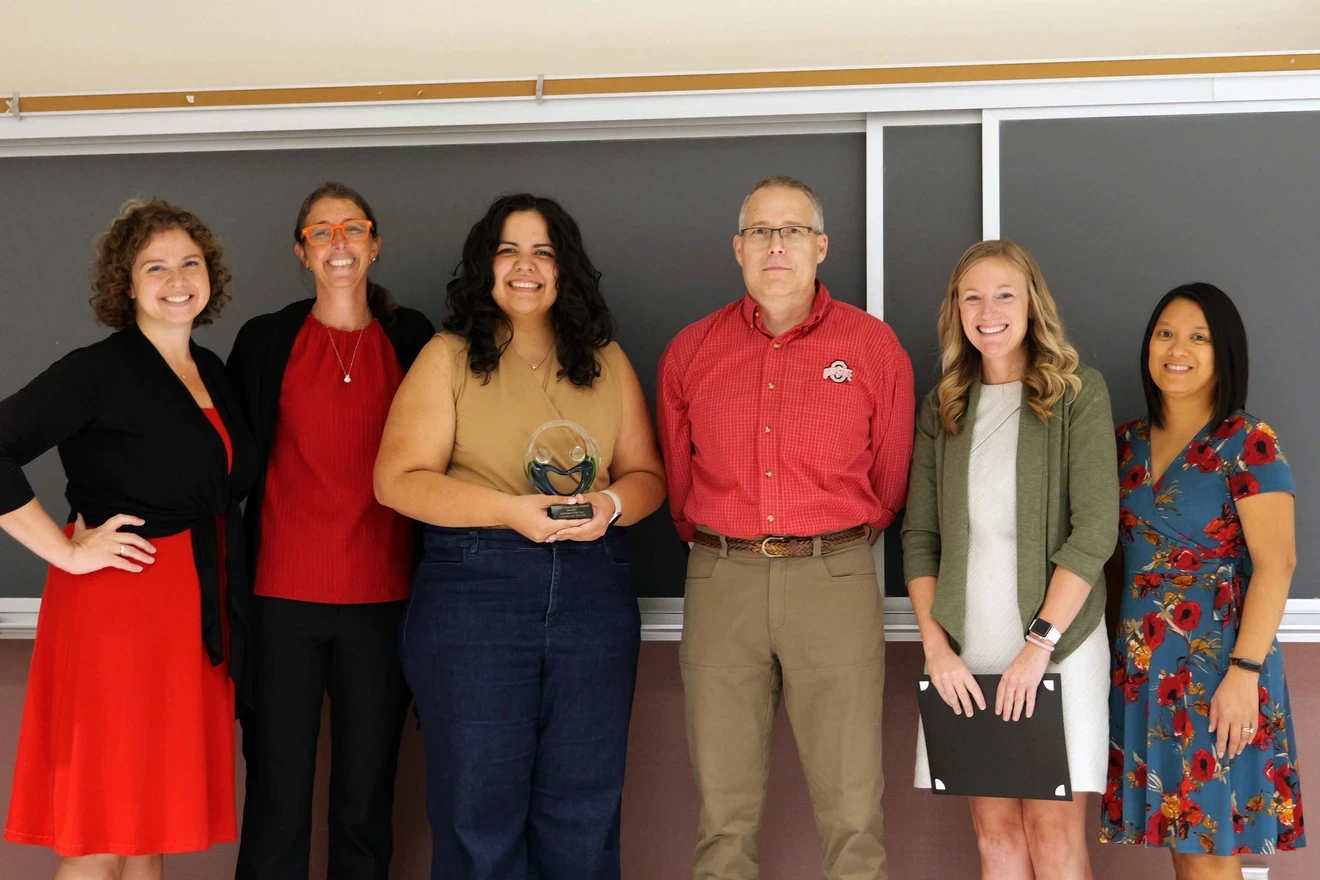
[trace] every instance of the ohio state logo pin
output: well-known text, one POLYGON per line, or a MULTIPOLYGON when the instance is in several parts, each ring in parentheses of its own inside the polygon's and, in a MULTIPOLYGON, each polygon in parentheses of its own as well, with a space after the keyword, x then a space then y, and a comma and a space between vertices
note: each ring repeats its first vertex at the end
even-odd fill
POLYGON ((837 383, 850 382, 853 375, 853 371, 843 359, 834 360, 823 372, 823 377, 837 383))

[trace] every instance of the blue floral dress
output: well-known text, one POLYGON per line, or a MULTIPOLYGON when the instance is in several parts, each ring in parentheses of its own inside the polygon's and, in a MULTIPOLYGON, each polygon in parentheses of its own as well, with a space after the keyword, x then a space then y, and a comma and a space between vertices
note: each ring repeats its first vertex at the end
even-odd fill
POLYGON ((1273 642, 1259 677, 1259 712, 1254 739, 1239 757, 1220 763, 1214 755, 1215 735, 1208 732, 1209 703, 1228 668, 1252 567, 1236 510, 1237 500, 1264 492, 1294 492, 1292 475, 1271 427, 1240 411, 1215 428, 1206 427, 1171 464, 1159 481, 1151 480, 1149 426, 1145 418, 1119 428, 1120 534, 1125 570, 1120 627, 1114 645, 1113 685, 1110 700, 1110 755, 1107 787, 1102 799, 1101 841, 1167 847, 1190 854, 1268 853, 1300 848, 1305 840, 1295 738, 1279 643, 1273 642))

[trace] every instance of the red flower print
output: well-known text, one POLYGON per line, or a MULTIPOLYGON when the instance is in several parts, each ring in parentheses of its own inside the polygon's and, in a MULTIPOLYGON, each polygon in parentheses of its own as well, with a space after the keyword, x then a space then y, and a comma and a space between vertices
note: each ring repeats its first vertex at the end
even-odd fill
POLYGON ((1251 854, 1252 852, 1251 848, 1247 845, 1239 845, 1232 850, 1232 854, 1251 854))
POLYGON ((1256 724, 1256 731, 1250 744, 1256 747, 1262 749, 1268 748, 1273 742, 1275 731, 1274 727, 1263 712, 1258 712, 1258 716, 1256 724))
POLYGON ((1231 584, 1227 581, 1220 581, 1216 587, 1214 606, 1216 610, 1221 610, 1229 606, 1232 598, 1231 591, 1231 584))
POLYGON ((1273 780, 1275 785, 1276 790, 1284 800, 1289 800, 1293 799, 1293 788, 1291 782, 1291 768, 1289 764, 1285 763, 1276 769, 1273 780))
POLYGON ((1193 630, 1198 626, 1201 616, 1201 608, 1196 602, 1188 601, 1179 602, 1173 609, 1172 614, 1173 621, 1176 626, 1186 632, 1193 630))
POLYGON ((1153 650, 1162 644, 1167 628, 1165 623, 1157 612, 1149 612, 1143 617, 1142 626, 1143 639, 1147 647, 1153 650))
POLYGON ((1188 464, 1198 467, 1201 472, 1208 473, 1215 471, 1223 463, 1210 443, 1203 441, 1196 441, 1191 444, 1186 456, 1188 464))
POLYGON ((1243 541, 1240 522, 1228 504, 1223 504, 1221 516, 1211 520, 1204 529, 1206 535, 1219 545, 1213 552, 1215 556, 1222 558, 1228 556, 1237 555, 1243 547, 1243 541))
POLYGON ((1179 709, 1175 714, 1173 720, 1173 730, 1176 736, 1185 739, 1189 738, 1193 736, 1193 730, 1189 713, 1187 709, 1179 709))
POLYGON ((1146 789, 1148 782, 1148 772, 1147 765, 1143 763, 1138 765, 1134 772, 1134 787, 1141 789, 1146 789))
POLYGON ((1297 846, 1296 839, 1299 833, 1296 829, 1288 828, 1280 831, 1276 845, 1276 850, 1280 852, 1296 850, 1297 846))
POLYGON ((1139 596, 1144 596, 1152 590, 1160 588, 1163 582, 1162 576, 1156 573, 1140 573, 1134 576, 1134 585, 1139 589, 1139 596))
POLYGON ((1158 702, 1160 706, 1170 706, 1185 696, 1185 685, 1180 676, 1176 675, 1169 675, 1161 679, 1157 687, 1158 702))
POLYGON ((1233 476, 1229 482, 1230 491, 1234 500, 1238 500, 1255 495, 1259 492, 1259 484, 1255 477, 1245 471, 1233 476))
POLYGON ((1169 833, 1169 821, 1162 811, 1157 809, 1149 819, 1146 835, 1146 845, 1160 847, 1169 833))
POLYGON ((1204 814, 1197 802, 1188 797, 1184 797, 1180 799, 1180 823, 1185 826, 1192 827, 1200 824, 1204 818, 1204 814))
POLYGON ((1232 813, 1232 821, 1234 832, 1237 834, 1242 834, 1245 830, 1245 819, 1234 806, 1232 813))
POLYGON ((1221 543, 1228 543, 1237 539, 1241 533, 1240 522, 1235 518, 1229 519, 1215 518, 1205 527, 1205 532, 1208 536, 1221 543))
POLYGON ((1131 443, 1127 440, 1123 440, 1118 443, 1117 450, 1119 467, 1127 463, 1132 457, 1132 452, 1131 443))
POLYGON ((1275 768, 1274 759, 1268 759, 1263 769, 1263 774, 1268 781, 1274 782, 1275 768))
POLYGON ((1122 802, 1117 796, 1117 783, 1109 783, 1105 792, 1102 798, 1102 805, 1109 821, 1113 824, 1119 824, 1122 820, 1122 811, 1123 807, 1122 802))
POLYGON ((1134 465, 1121 477, 1121 487, 1129 490, 1137 488, 1143 484, 1148 475, 1148 471, 1142 465, 1134 465))
POLYGON ((1257 466, 1271 463, 1277 459, 1277 449, 1274 438, 1263 426, 1258 426, 1250 432, 1245 439, 1242 460, 1249 466, 1257 466))
POLYGON ((1129 676, 1123 686, 1124 690, 1124 699, 1125 703, 1133 703, 1137 701, 1140 696, 1143 689, 1148 682, 1148 675, 1144 673, 1139 673, 1134 675, 1129 676))
POLYGON ((1108 777, 1112 779, 1117 778, 1121 776, 1124 763, 1124 756, 1122 751, 1116 748, 1110 747, 1108 755, 1108 777))
POLYGON ((1120 507, 1120 518, 1119 527, 1120 535, 1130 543, 1133 539, 1133 532, 1138 523, 1135 514, 1129 509, 1125 507, 1120 507))
POLYGON ((1191 772, 1194 778, 1202 782, 1210 780, 1214 775, 1217 765, 1217 761, 1214 754, 1205 748, 1197 750, 1191 759, 1191 772))
POLYGON ((1221 423, 1212 433, 1214 437, 1221 439, 1227 439, 1237 432, 1244 425, 1244 418, 1241 416, 1233 416, 1221 423))
POLYGON ((1201 560, 1195 552, 1188 548, 1182 547, 1169 554, 1169 565, 1182 571, 1193 571, 1201 567, 1201 560))

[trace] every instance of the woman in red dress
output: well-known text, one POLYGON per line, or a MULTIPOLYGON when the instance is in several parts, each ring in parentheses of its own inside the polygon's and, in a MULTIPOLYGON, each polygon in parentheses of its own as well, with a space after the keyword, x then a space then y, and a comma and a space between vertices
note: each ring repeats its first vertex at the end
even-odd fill
POLYGON ((236 692, 243 697, 247 580, 237 506, 255 474, 255 444, 244 425, 217 356, 190 341, 193 327, 212 322, 229 298, 220 241, 195 215, 162 201, 129 204, 99 241, 92 304, 99 321, 119 331, 98 343, 70 352, 0 406, 0 527, 50 564, 37 630, 5 838, 50 847, 62 856, 56 880, 149 880, 162 876, 162 854, 201 850, 235 839, 234 726, 236 692), (68 480, 69 517, 63 529, 47 514, 23 475, 22 466, 56 446, 68 480))

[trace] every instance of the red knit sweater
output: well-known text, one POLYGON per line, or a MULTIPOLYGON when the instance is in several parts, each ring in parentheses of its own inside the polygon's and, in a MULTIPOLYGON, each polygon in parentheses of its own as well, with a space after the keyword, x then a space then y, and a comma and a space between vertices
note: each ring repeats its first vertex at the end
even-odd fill
POLYGON ((342 331, 327 327, 309 315, 297 336, 282 381, 279 412, 263 499, 260 548, 254 590, 257 595, 303 601, 344 604, 401 600, 410 595, 414 528, 409 520, 375 502, 372 472, 389 406, 404 375, 388 338, 375 320, 362 331, 342 331), (343 382, 347 370, 352 382, 343 382))

